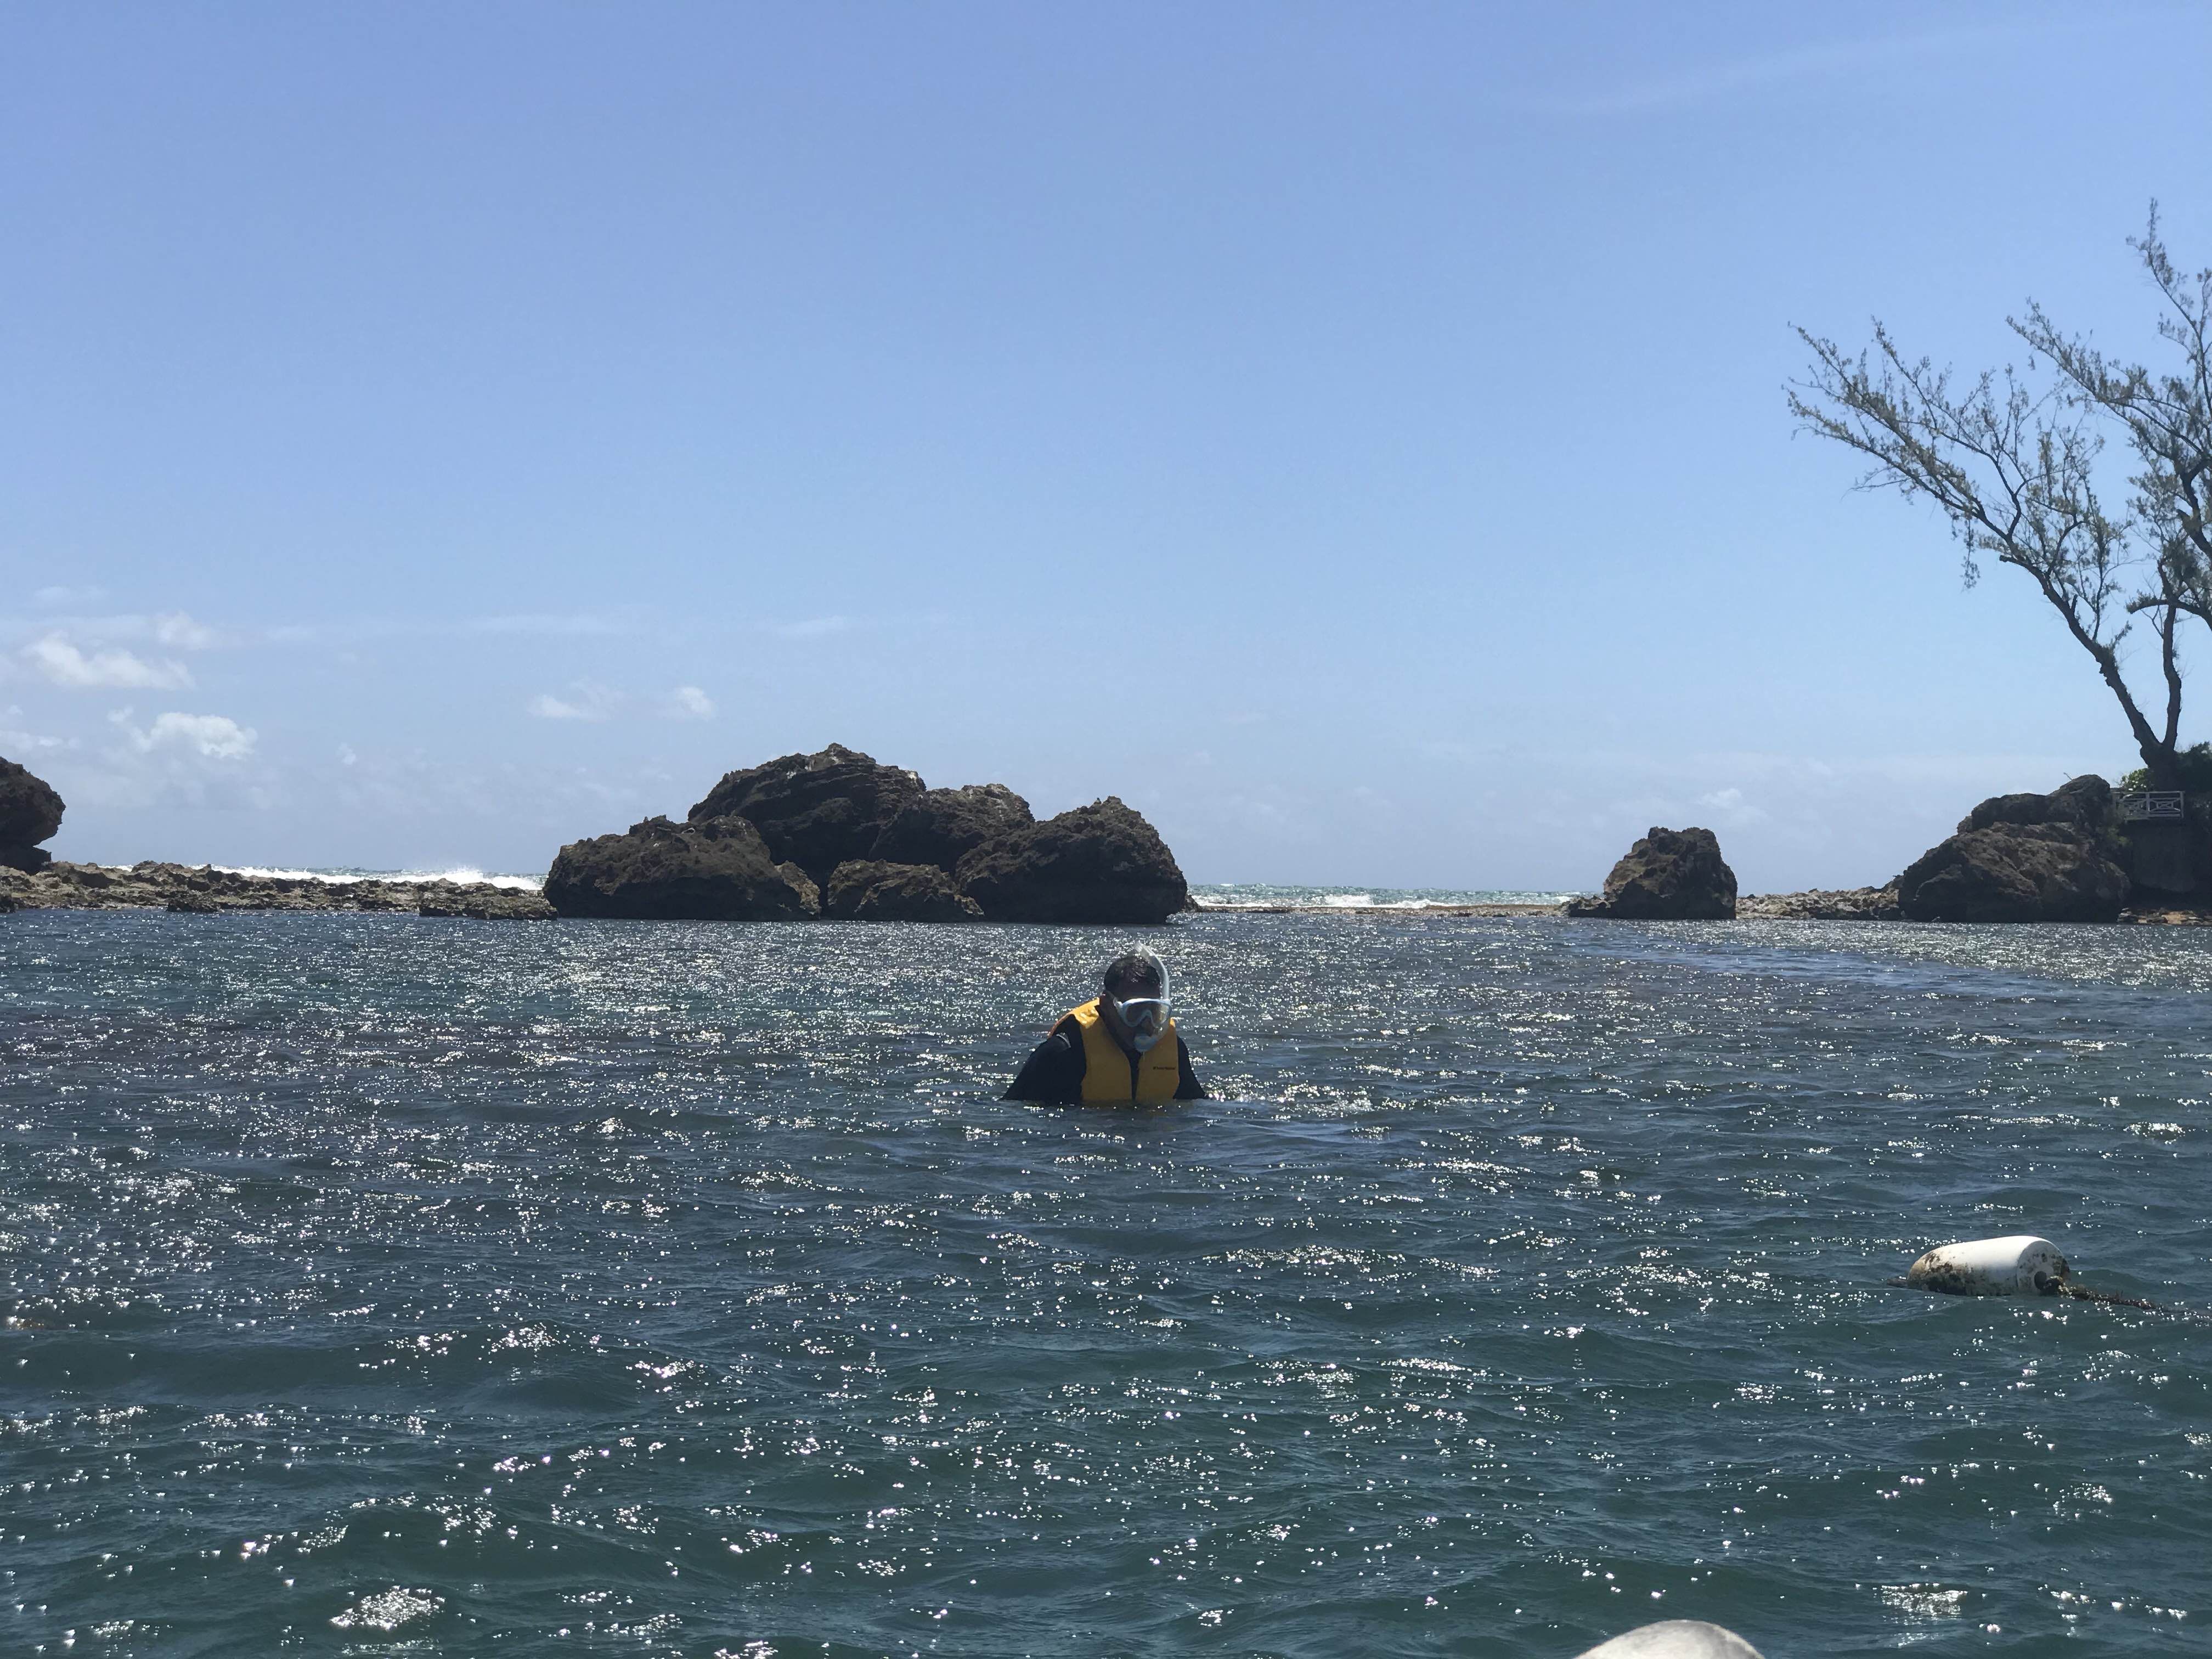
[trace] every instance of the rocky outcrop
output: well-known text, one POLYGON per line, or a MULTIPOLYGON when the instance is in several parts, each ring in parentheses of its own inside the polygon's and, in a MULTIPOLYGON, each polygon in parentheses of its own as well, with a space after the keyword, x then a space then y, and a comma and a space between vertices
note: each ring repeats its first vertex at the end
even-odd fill
POLYGON ((168 862, 144 861, 127 868, 54 861, 33 875, 0 868, 0 909, 163 909, 181 914, 364 912, 453 915, 483 919, 550 920, 555 912, 534 892, 492 884, 366 879, 337 882, 309 877, 261 876, 168 862))
POLYGON ((44 868, 51 860, 51 854, 36 844, 50 839, 58 830, 64 811, 64 801, 51 786, 17 763, 0 757, 0 866, 31 873, 44 868))
POLYGON ((1678 831, 1655 826, 1613 867, 1600 896, 1572 901, 1567 909, 1570 916, 1632 920, 1729 920, 1736 915, 1737 885, 1735 876, 1722 857, 1716 836, 1710 830, 1694 827, 1678 831))
POLYGON ((777 872, 797 896, 801 912, 808 918, 818 916, 823 910, 823 892, 821 887, 796 863, 787 861, 775 866, 777 872))
POLYGON ((743 817, 720 816, 703 822, 674 823, 662 816, 647 819, 625 833, 583 840, 563 846, 549 872, 544 889, 545 900, 563 917, 734 921, 799 920, 811 915, 802 893, 780 870, 760 832, 743 817))
POLYGON ((441 881, 422 884, 416 907, 417 914, 423 917, 463 919, 476 921, 537 921, 555 919, 558 913, 541 894, 520 890, 441 881))
POLYGON ((834 744, 817 754, 791 755, 726 775, 686 815, 694 824, 732 817, 746 820, 758 831, 775 862, 795 862, 817 884, 824 883, 840 863, 872 857, 878 838, 907 804, 924 793, 921 778, 910 770, 879 764, 870 757, 834 744))
POLYGON ((1882 888, 1864 887, 1852 890, 1809 890, 1796 893, 1740 896, 1735 908, 1735 920, 1839 921, 1898 921, 1902 915, 1894 884, 1882 888))
POLYGON ((905 803, 884 829, 866 856, 872 860, 899 864, 935 866, 950 872, 969 852, 993 840, 1035 823, 1028 802, 1004 785, 989 784, 925 790, 905 803))
POLYGON ((1009 832, 963 855, 954 872, 960 893, 975 901, 991 921, 1103 925, 1153 924, 1189 907, 1188 887, 1171 854, 1150 823, 1117 798, 1108 799, 1009 832))
POLYGON ((2117 920, 2130 890, 2128 874, 2103 839, 2068 823, 2022 824, 2005 823, 1955 834, 1915 861, 1897 878, 1900 909, 1913 921, 2015 922, 2043 921, 2109 922, 2117 920))
POLYGON ((825 915, 838 920, 957 922, 981 920, 982 913, 977 903, 958 893, 950 873, 936 866, 870 860, 848 862, 836 869, 827 889, 825 915))
POLYGON ((2076 777, 2050 795, 2012 794, 1986 799, 1960 821, 1957 832, 1908 866, 1895 883, 1901 912, 1911 921, 2112 922, 2130 897, 2130 882, 2110 787, 2101 777, 2076 777))
POLYGON ((2118 822, 2112 792, 2105 779, 2094 774, 2073 778, 2050 794, 2023 793, 1990 798, 1978 804, 1957 825, 1958 834, 2001 826, 2067 825, 2100 836, 2116 834, 2118 822))

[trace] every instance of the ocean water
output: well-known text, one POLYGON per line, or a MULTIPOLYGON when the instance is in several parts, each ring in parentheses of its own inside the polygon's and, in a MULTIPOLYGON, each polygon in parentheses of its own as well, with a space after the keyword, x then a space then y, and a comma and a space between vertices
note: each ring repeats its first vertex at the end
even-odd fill
POLYGON ((1146 1114, 1029 1107, 994 1098, 1030 1041, 1084 991, 1115 939, 1085 929, 574 923, 499 927, 398 916, 23 913, 0 921, 0 1251, 9 1312, 0 1362, 0 1651, 161 1655, 1560 1655, 1654 1618, 1714 1618, 1787 1655, 2203 1653, 2212 1613, 2212 1320, 2100 1304, 1933 1297, 1884 1285, 1930 1243, 2042 1231, 2100 1289, 2212 1307, 2212 940, 2193 931, 1747 923, 1710 927, 1419 915, 1199 915, 1156 933, 1211 1100, 1146 1114))
POLYGON ((1443 907, 1487 904, 1556 904, 1577 895, 1563 891, 1521 890, 1404 889, 1376 887, 1297 885, 1243 883, 1194 885, 1192 894, 1201 908, 1224 909, 1263 909, 1290 905, 1340 908, 1429 909, 1443 907))

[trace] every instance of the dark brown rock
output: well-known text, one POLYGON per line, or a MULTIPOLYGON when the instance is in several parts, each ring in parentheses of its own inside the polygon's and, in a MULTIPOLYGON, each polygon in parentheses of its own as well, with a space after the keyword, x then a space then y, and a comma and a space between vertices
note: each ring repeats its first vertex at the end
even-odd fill
POLYGON ((868 858, 879 836, 904 805, 924 792, 921 778, 912 771, 879 764, 867 756, 834 744, 817 754, 786 756, 754 768, 728 773, 686 816, 693 823, 733 817, 747 819, 760 832, 775 862, 795 861, 817 883, 823 882, 841 862, 868 858))
POLYGON ((2118 820, 2112 790, 2106 781, 2094 774, 2075 777, 2049 794, 2022 793, 1990 798, 1978 804, 1957 825, 1958 834, 2006 824, 2015 825, 2066 824, 2096 834, 2117 833, 2118 820))
POLYGON ((823 907, 821 887, 797 864, 787 861, 776 866, 777 872, 798 896, 802 912, 808 917, 819 916, 823 907))
POLYGON ((2114 855, 2112 839, 2066 823, 2024 823, 2001 821, 1954 835, 1914 862, 1898 878, 1899 902, 1905 915, 1912 921, 2110 922, 2117 920, 2130 890, 2127 871, 2114 855))
POLYGON ((1654 826, 1613 868, 1599 896, 1571 902, 1567 910, 1571 916, 1638 920, 1729 920, 1736 915, 1737 884, 1735 874, 1722 857, 1716 836, 1710 830, 1694 827, 1678 831, 1654 826))
POLYGON ((961 922, 980 920, 983 915, 978 904, 957 891, 951 875, 936 866, 870 860, 848 862, 837 867, 828 887, 825 914, 833 919, 879 921, 961 922))
POLYGON ((56 860, 33 875, 0 867, 0 884, 20 908, 96 909, 164 908, 190 915, 235 911, 295 913, 364 912, 446 914, 492 919, 548 918, 551 910, 537 894, 490 884, 378 880, 331 881, 307 877, 257 875, 149 860, 125 869, 56 860))
POLYGON ((927 790, 906 802, 884 829, 867 855, 870 860, 907 865, 933 865, 951 872, 965 854, 988 842, 1034 823, 1027 801, 1003 785, 991 784, 927 790))
POLYGON ((1866 887, 1850 890, 1809 890, 1796 893, 1739 896, 1735 920, 1841 921, 1896 921, 1902 918, 1894 884, 1882 888, 1866 887))
POLYGON ((51 786, 16 763, 0 758, 0 865, 32 873, 42 869, 51 860, 51 854, 35 844, 49 839, 59 828, 64 811, 64 801, 51 786))
POLYGON ((1911 864, 1895 882, 1902 913, 1911 921, 2108 922, 2115 921, 2130 895, 2129 854, 2110 787, 2102 777, 2085 774, 2047 794, 2015 793, 1985 799, 1960 822, 1957 832, 1911 864))
POLYGON ((960 892, 978 903, 986 917, 994 921, 1104 925, 1159 923, 1188 906, 1188 887, 1172 855, 1151 823, 1117 798, 1108 799, 1009 832, 966 854, 955 872, 960 892))
POLYGON ((548 921, 556 919, 558 912, 539 894, 520 890, 472 884, 466 885, 443 881, 425 884, 420 890, 416 905, 417 914, 424 917, 464 919, 477 921, 548 921))
POLYGON ((705 822, 677 823, 665 817, 648 818, 625 833, 578 841, 562 848, 545 879, 544 898, 564 917, 747 921, 803 919, 807 914, 800 894, 779 872, 760 833, 743 817, 719 817, 705 822))

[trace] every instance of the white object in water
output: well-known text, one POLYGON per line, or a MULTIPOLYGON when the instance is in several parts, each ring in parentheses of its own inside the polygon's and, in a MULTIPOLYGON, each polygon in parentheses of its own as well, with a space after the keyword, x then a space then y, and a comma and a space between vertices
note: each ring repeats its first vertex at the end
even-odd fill
POLYGON ((1577 1659, 1762 1659, 1757 1650, 1744 1639, 1723 1626, 1700 1620, 1668 1620, 1644 1626, 1610 1639, 1586 1651, 1577 1659))
POLYGON ((2068 1264, 2054 1245, 2040 1237, 2021 1235, 1947 1244, 1927 1251, 1911 1264, 1906 1277, 1907 1285, 1932 1291, 1968 1295, 2057 1295, 2068 1279, 2068 1264))

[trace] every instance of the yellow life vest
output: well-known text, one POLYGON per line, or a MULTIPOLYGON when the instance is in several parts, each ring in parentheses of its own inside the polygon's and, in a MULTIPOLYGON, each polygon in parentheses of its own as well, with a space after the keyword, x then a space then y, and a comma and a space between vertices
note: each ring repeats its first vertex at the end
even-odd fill
POLYGON ((1146 1053, 1133 1057, 1121 1046, 1108 1026, 1098 1000, 1073 1009, 1067 1017, 1076 1021, 1081 1033, 1085 1059, 1081 1099, 1085 1104, 1158 1103, 1175 1099, 1180 1079, 1180 1045, 1174 1021, 1170 1018, 1158 1041, 1146 1053))

